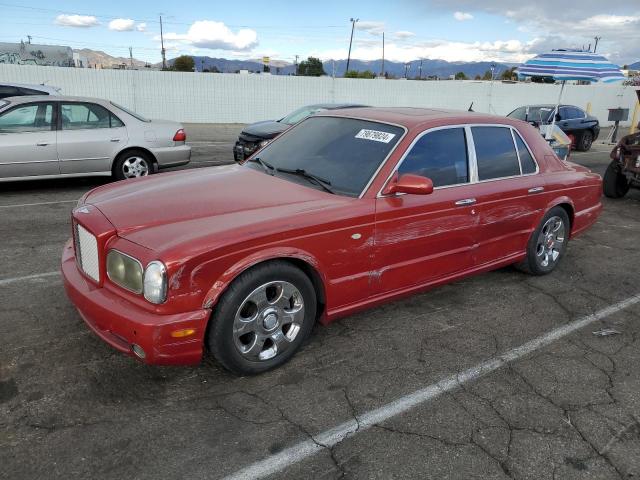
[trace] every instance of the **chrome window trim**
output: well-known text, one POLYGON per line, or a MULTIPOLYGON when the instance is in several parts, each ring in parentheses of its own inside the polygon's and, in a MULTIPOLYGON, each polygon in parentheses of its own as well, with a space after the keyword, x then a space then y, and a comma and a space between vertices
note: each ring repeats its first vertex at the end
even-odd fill
POLYGON ((452 128, 464 128, 467 146, 469 167, 470 182, 437 187, 434 187, 434 191, 449 188, 460 187, 470 185, 536 175, 540 172, 539 165, 528 144, 521 134, 512 125, 504 124, 474 123, 466 123, 462 124, 448 125, 430 128, 420 133, 409 146, 392 171, 377 194, 375 198, 381 198, 405 195, 404 193, 397 193, 390 195, 384 195, 382 192, 392 177, 398 170, 405 158, 418 140, 423 136, 433 131, 452 128), (518 134, 533 159, 536 166, 536 171, 531 173, 480 180, 478 174, 476 150, 472 132, 472 127, 496 127, 507 128, 511 130, 512 137, 521 172, 522 170, 519 154, 516 145, 514 135, 518 134))
POLYGON ((144 289, 144 273, 145 269, 143 268, 142 264, 138 259, 119 250, 114 248, 110 248, 106 253, 104 258, 105 266, 105 270, 107 277, 111 283, 127 291, 138 294, 142 294, 144 289), (142 287, 140 291, 133 290, 126 287, 116 282, 110 277, 109 272, 107 266, 107 257, 111 251, 116 252, 132 260, 140 266, 142 274, 143 282, 142 287))
POLYGON ((512 128, 511 127, 510 131, 513 144, 516 154, 517 160, 518 158, 518 163, 521 177, 523 174, 522 164, 518 150, 517 143, 516 144, 515 134, 512 128))

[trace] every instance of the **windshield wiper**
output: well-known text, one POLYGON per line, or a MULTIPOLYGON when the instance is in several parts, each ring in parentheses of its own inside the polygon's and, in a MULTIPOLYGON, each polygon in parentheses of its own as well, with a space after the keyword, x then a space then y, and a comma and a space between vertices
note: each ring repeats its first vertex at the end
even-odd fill
POLYGON ((326 191, 335 195, 335 191, 330 187, 331 183, 330 181, 318 176, 308 172, 303 169, 296 169, 276 168, 276 171, 279 172, 300 176, 309 180, 315 183, 321 187, 326 191))
POLYGON ((274 175, 274 172, 278 170, 274 167, 274 166, 258 157, 252 157, 247 161, 259 163, 265 171, 266 173, 270 175, 274 175))

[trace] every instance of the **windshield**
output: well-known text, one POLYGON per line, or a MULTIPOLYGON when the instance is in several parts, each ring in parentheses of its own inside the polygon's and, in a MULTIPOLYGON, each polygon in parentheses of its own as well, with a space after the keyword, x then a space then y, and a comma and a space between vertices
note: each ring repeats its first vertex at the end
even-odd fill
POLYGON ((110 102, 113 106, 117 108, 139 120, 143 122, 150 122, 150 120, 135 112, 120 105, 113 102, 110 102))
POLYGON ((532 122, 546 123, 550 121, 550 116, 554 108, 546 106, 532 106, 526 107, 520 107, 516 109, 508 115, 509 118, 513 118, 525 121, 532 122), (527 107, 528 109, 528 116, 527 113, 527 107))
POLYGON ((305 106, 291 113, 279 121, 281 122, 290 125, 296 124, 308 117, 319 112, 327 109, 321 107, 315 106, 305 106))
MULTIPOLYGON (((295 175, 291 171, 300 170, 328 181, 332 191, 338 194, 356 197, 360 195, 372 176, 400 139, 404 131, 401 127, 377 122, 346 118, 320 116, 308 118, 264 148, 258 155, 264 163, 277 169, 289 170, 290 172, 274 172, 280 177, 314 188, 323 188, 302 175, 295 175)), ((246 162, 247 167, 263 171, 264 167, 257 162, 246 162)))

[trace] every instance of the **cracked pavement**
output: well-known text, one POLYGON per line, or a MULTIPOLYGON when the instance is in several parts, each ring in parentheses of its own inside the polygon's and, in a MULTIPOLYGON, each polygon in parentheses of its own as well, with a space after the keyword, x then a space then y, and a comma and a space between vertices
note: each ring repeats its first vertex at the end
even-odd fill
MULTIPOLYGON (((526 276, 511 267, 480 275, 338 321, 327 327, 318 326, 301 351, 283 368, 248 379, 230 375, 209 358, 194 368, 147 367, 117 353, 89 332, 64 294, 57 276, 0 285, 0 479, 135 479, 220 478, 309 439, 321 446, 317 454, 289 467, 272 478, 560 479, 640 479, 640 304, 635 304, 481 378, 362 431, 359 419, 367 412, 509 350, 566 323, 639 293, 640 237, 640 190, 619 201, 605 200, 605 211, 594 228, 570 243, 567 254, 554 274, 543 277, 526 276), (322 443, 322 432, 348 421, 356 433, 332 446, 322 443), (621 333, 598 337, 591 332, 611 327, 621 333)), ((63 243, 69 235, 69 211, 73 203, 0 209, 0 279, 57 270, 63 243)), ((101 180, 67 180, 3 185, 0 204, 7 205, 75 199, 101 180)), ((222 163, 232 160, 230 146, 239 126, 199 126, 191 138, 201 142, 197 159, 222 163)), ((608 161, 608 147, 596 144, 589 154, 573 154, 573 160, 603 173, 608 161)))

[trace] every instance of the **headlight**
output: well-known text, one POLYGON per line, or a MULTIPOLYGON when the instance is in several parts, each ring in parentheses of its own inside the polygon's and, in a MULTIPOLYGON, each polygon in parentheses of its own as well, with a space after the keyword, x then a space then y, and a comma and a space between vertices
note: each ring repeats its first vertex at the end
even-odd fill
POLYGON ((150 302, 156 304, 161 304, 166 300, 167 290, 167 281, 166 268, 162 262, 158 261, 153 261, 148 264, 144 273, 144 297, 150 302))
POLYGON ((259 142, 259 147, 261 148, 267 145, 272 141, 270 140, 264 140, 259 142))
POLYGON ((143 292, 143 271, 142 266, 138 260, 123 253, 116 250, 110 250, 107 255, 107 276, 112 282, 126 289, 139 294, 143 292))

